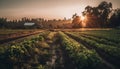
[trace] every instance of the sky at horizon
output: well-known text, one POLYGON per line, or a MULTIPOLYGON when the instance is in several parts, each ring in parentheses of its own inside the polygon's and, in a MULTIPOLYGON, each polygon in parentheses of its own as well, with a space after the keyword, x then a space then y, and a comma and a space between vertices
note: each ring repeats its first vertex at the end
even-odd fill
POLYGON ((76 14, 81 15, 81 13, 87 5, 93 6, 97 6, 99 3, 103 1, 112 2, 114 10, 116 8, 120 8, 120 0, 0 0, 0 17, 6 17, 11 20, 12 19, 18 19, 23 17, 34 18, 38 18, 42 17, 40 18, 51 19, 63 19, 64 17, 69 18, 71 18, 74 13, 78 13, 76 14))

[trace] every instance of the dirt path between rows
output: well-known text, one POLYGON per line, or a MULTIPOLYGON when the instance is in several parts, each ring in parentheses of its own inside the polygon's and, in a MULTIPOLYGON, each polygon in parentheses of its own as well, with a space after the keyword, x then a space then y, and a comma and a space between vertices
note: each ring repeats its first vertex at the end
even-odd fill
POLYGON ((54 33, 54 37, 53 35, 52 40, 50 39, 51 40, 47 40, 47 42, 50 46, 51 48, 51 52, 52 56, 50 61, 47 62, 47 64, 49 67, 49 69, 76 69, 73 63, 69 57, 68 56, 66 52, 60 44, 60 41, 58 39, 57 32, 51 32, 54 33))

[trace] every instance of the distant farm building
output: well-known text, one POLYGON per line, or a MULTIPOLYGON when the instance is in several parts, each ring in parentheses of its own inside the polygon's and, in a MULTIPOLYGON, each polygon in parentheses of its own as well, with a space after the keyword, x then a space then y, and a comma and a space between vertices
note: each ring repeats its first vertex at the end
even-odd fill
POLYGON ((34 26, 36 24, 34 23, 24 23, 24 26, 34 26))
POLYGON ((31 22, 32 23, 27 22, 29 23, 24 23, 24 27, 27 28, 34 28, 36 24, 31 22))

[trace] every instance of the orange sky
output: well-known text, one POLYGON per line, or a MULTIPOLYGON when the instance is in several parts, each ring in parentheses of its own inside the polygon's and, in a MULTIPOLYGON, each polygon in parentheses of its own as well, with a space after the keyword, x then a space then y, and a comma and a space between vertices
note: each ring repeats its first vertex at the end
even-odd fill
MULTIPOLYGON (((47 19, 63 19, 64 17, 69 18, 71 18, 74 13, 76 13, 80 15, 81 15, 81 13, 87 5, 96 6, 102 1, 100 0, 0 0, 0 17, 6 17, 10 19, 18 19, 22 17, 26 17, 33 18, 41 17, 47 19)), ((113 4, 113 8, 119 8, 120 6, 120 0, 106 0, 104 1, 112 2, 113 4)))

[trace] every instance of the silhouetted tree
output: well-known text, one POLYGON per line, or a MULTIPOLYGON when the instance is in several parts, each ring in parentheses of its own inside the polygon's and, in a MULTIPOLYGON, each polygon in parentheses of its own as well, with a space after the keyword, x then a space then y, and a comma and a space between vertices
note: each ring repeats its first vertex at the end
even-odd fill
POLYGON ((86 17, 87 20, 86 21, 86 27, 99 27, 98 22, 99 15, 98 8, 96 7, 87 6, 86 8, 85 6, 85 11, 82 12, 84 17, 85 15, 86 17))
POLYGON ((89 6, 85 7, 85 11, 82 12, 83 15, 87 17, 87 22, 86 20, 87 24, 86 22, 87 26, 88 27, 106 27, 106 26, 108 22, 108 18, 110 13, 111 13, 112 9, 112 4, 110 1, 109 3, 105 1, 101 2, 97 7, 93 7, 89 6))
POLYGON ((92 14, 92 7, 90 6, 86 6, 85 9, 85 11, 83 11, 83 15, 86 16, 91 16, 92 14))
POLYGON ((120 9, 115 9, 113 14, 110 18, 110 22, 109 26, 112 27, 116 27, 120 26, 120 9))
POLYGON ((78 28, 82 27, 82 22, 80 16, 75 15, 75 17, 73 14, 74 17, 72 22, 73 26, 73 28, 78 28))
POLYGON ((76 18, 77 14, 76 12, 72 17, 73 19, 76 18))
POLYGON ((0 18, 0 28, 4 28, 5 27, 5 23, 7 23, 7 18, 0 18))
POLYGON ((108 17, 110 13, 112 10, 112 3, 110 1, 109 3, 105 1, 101 2, 98 6, 98 9, 100 14, 101 24, 102 22, 101 26, 107 25, 106 22, 107 24, 108 17))

